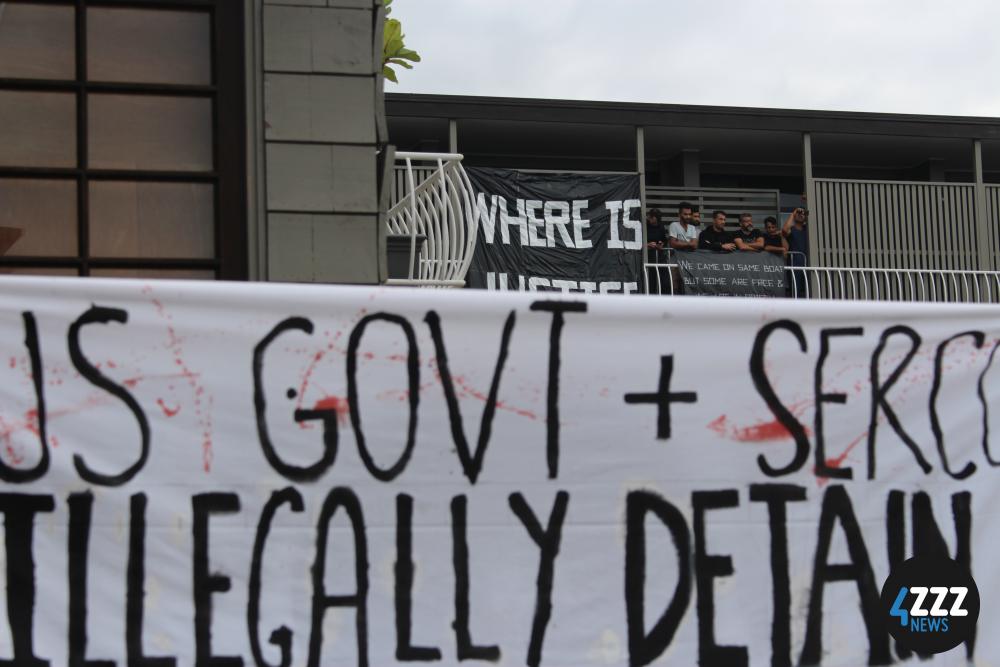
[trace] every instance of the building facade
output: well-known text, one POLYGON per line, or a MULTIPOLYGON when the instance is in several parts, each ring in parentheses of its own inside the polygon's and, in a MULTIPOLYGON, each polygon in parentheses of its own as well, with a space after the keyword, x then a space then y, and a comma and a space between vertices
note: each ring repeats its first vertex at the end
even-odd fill
POLYGON ((680 198, 693 198, 704 206, 777 212, 804 203, 813 213, 813 261, 828 265, 1000 270, 1000 119, 402 94, 383 95, 380 61, 384 7, 376 0, 19 0, 0 3, 0 229, 0 240, 18 237, 0 258, 0 273, 373 283, 386 279, 384 213, 392 196, 392 151, 379 149, 389 142, 400 150, 462 153, 465 165, 565 171, 616 171, 642 174, 645 204, 668 208, 680 198))
POLYGON ((812 262, 825 266, 983 270, 1000 270, 1000 119, 890 114, 425 95, 387 95, 390 136, 400 150, 447 150, 464 154, 464 165, 563 171, 612 171, 640 173, 645 190, 644 203, 663 207, 669 217, 671 205, 683 199, 703 203, 703 207, 753 211, 759 225, 765 211, 783 212, 800 205, 810 209, 814 233, 810 235, 812 262))
POLYGON ((60 1, 0 2, 0 226, 19 237, 0 260, 0 272, 62 275, 287 280, 376 283, 383 277, 385 252, 381 250, 379 145, 386 143, 380 57, 384 7, 372 0, 86 0, 60 1))

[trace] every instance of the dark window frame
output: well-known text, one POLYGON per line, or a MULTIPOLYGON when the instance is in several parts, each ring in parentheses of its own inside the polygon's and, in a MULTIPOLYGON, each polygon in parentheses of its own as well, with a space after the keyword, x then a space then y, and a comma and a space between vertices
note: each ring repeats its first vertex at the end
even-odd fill
POLYGON ((74 93, 76 101, 77 164, 71 168, 0 166, 0 178, 14 178, 76 181, 77 188, 78 255, 74 257, 56 256, 0 257, 0 267, 74 268, 82 276, 89 276, 93 269, 181 269, 214 271, 218 280, 244 280, 248 278, 246 115, 244 45, 245 26, 244 3, 238 0, 24 0, 29 4, 46 4, 75 8, 75 81, 0 77, 0 90, 74 93), (91 180, 180 182, 214 184, 215 257, 211 259, 173 258, 94 258, 89 253, 89 184, 91 180), (114 93, 140 95, 190 96, 209 99, 212 104, 213 169, 209 171, 177 171, 88 169, 88 97, 89 93, 114 93), (209 15, 211 40, 211 85, 196 85, 104 82, 87 80, 87 39, 86 10, 90 7, 207 11, 209 15))

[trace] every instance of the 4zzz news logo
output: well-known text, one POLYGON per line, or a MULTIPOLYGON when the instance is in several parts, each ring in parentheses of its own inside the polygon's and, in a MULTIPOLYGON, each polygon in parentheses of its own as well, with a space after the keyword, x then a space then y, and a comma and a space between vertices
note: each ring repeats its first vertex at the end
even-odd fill
POLYGON ((881 598, 889 633, 903 646, 923 654, 945 652, 963 643, 973 635, 978 619, 980 608, 979 592, 971 573, 956 561, 947 558, 929 557, 916 557, 905 561, 892 570, 883 587, 881 598))
POLYGON ((948 632, 950 617, 967 617, 970 613, 962 606, 970 589, 965 586, 934 586, 930 587, 916 586, 910 588, 904 587, 900 588, 890 612, 890 616, 898 617, 902 626, 909 626, 910 632, 948 632), (909 609, 902 606, 906 599, 911 593, 916 597, 909 609), (929 595, 936 597, 930 610, 923 606, 929 595), (954 597, 949 609, 943 606, 950 595, 954 597))

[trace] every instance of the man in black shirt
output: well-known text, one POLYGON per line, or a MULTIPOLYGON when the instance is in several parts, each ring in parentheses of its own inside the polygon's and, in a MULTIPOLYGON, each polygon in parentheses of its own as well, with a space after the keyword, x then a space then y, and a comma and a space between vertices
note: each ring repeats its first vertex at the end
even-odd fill
MULTIPOLYGON (((667 240, 667 234, 666 227, 662 222, 661 212, 655 208, 647 209, 646 228, 647 264, 665 264, 667 260, 667 253, 665 249, 667 240)), ((647 267, 647 284, 649 288, 649 293, 656 294, 663 294, 668 292, 670 288, 668 281, 670 280, 669 270, 665 267, 647 267)))
POLYGON ((788 243, 778 228, 776 217, 770 216, 765 219, 764 247, 764 251, 784 257, 787 253, 788 243))
POLYGON ((725 251, 734 251, 737 247, 732 238, 732 234, 725 230, 726 213, 720 210, 713 213, 712 225, 700 233, 698 249, 702 250, 725 251))
POLYGON ((761 251, 764 247, 764 237, 760 230, 755 228, 753 224, 752 214, 748 213, 741 213, 739 217, 739 227, 734 236, 734 241, 738 249, 742 251, 761 251))
POLYGON ((667 238, 667 234, 666 227, 662 224, 661 213, 657 208, 652 208, 647 210, 646 221, 646 241, 648 262, 653 263, 658 263, 664 261, 662 253, 656 252, 665 249, 667 238))

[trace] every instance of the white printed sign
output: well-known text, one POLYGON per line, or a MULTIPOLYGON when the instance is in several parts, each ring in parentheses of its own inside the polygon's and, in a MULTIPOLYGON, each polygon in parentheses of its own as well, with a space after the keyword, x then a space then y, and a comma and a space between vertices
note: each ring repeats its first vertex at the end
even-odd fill
POLYGON ((562 666, 671 664, 694 665, 886 664, 913 656, 893 643, 880 616, 878 593, 892 566, 915 554, 945 554, 970 567, 983 597, 978 638, 935 658, 934 664, 989 664, 1000 652, 997 554, 1000 444, 994 443, 1000 382, 994 358, 1000 338, 998 307, 484 293, 278 285, 40 279, 4 279, 0 315, 0 488, 4 597, 0 607, 0 665, 391 665, 411 662, 562 666))

